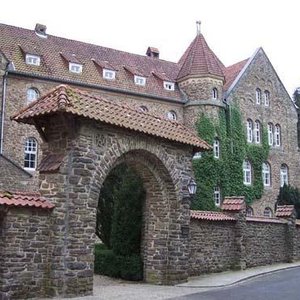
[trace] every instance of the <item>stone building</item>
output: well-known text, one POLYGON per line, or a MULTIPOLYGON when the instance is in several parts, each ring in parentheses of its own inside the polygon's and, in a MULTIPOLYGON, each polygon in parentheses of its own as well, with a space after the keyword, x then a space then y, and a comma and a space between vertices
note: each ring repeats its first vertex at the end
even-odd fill
MULTIPOLYGON (((260 144, 264 127, 268 132, 268 141, 271 148, 268 160, 263 164, 262 181, 264 185, 264 192, 262 198, 255 201, 252 207, 254 214, 271 216, 280 186, 285 182, 299 187, 299 166, 297 136, 297 115, 295 107, 263 49, 259 48, 252 57, 228 67, 224 66, 220 60, 209 47, 198 25, 198 33, 177 64, 159 59, 159 50, 153 47, 148 48, 145 56, 133 54, 86 43, 49 35, 44 25, 37 24, 34 30, 30 30, 1 24, 0 29, 1 106, 0 127, 0 167, 5 177, 0 179, 0 189, 10 189, 34 191, 38 189, 37 171, 42 155, 42 140, 37 129, 41 130, 40 124, 22 125, 9 119, 36 99, 46 94, 60 84, 67 84, 113 102, 127 106, 161 118, 174 120, 193 129, 200 113, 206 114, 212 118, 216 119, 220 110, 228 110, 233 105, 237 105, 241 112, 248 143, 260 144)), ((244 185, 251 185, 253 178, 251 171, 251 162, 246 159, 240 170, 244 169, 244 185)), ((223 198, 222 187, 218 187, 218 193, 210 192, 218 203, 223 198)), ((218 149, 222 151, 222 145, 215 145, 218 149)))

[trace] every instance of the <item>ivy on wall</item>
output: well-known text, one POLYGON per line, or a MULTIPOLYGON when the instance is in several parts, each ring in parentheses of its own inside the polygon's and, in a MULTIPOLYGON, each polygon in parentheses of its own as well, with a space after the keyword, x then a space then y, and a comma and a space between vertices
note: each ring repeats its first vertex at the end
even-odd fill
POLYGON ((213 196, 215 187, 220 187, 222 197, 227 196, 245 196, 246 201, 249 205, 256 199, 261 198, 263 192, 262 171, 262 164, 267 160, 269 153, 269 148, 267 134, 266 130, 262 129, 262 140, 260 144, 251 144, 246 142, 245 127, 242 121, 241 114, 238 108, 233 106, 226 110, 221 110, 218 119, 213 121, 206 115, 200 114, 196 125, 199 136, 212 145, 215 138, 219 139, 220 145, 220 157, 215 159, 213 151, 202 153, 201 159, 195 159, 193 162, 194 171, 198 187, 196 196, 191 209, 206 210, 216 210, 213 196), (252 166, 252 186, 247 186, 243 184, 243 171, 242 166, 245 159, 250 161, 252 166))

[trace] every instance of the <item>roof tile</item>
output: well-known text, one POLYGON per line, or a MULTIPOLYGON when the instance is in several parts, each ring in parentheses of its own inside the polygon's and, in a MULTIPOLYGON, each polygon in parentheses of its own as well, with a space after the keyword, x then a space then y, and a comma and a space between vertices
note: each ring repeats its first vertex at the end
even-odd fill
POLYGON ((294 211, 294 205, 287 205, 279 206, 278 204, 275 215, 277 216, 275 217, 288 217, 292 216, 292 215, 294 211))
POLYGON ((213 211, 203 211, 191 210, 191 218, 194 219, 202 220, 215 221, 235 221, 236 219, 231 216, 225 214, 225 213, 213 211))
POLYGON ((8 192, 0 191, 0 205, 12 206, 21 207, 34 207, 39 208, 50 209, 54 208, 54 205, 47 200, 38 193, 20 192, 8 192))
POLYGON ((33 124, 35 119, 51 114, 64 111, 66 113, 87 118, 139 132, 192 146, 196 149, 201 150, 207 150, 212 149, 210 145, 201 139, 188 128, 177 122, 164 119, 130 108, 126 106, 111 102, 101 97, 97 97, 83 91, 63 85, 62 84, 38 100, 32 103, 13 117, 11 118, 18 122, 33 124))
POLYGON ((225 197, 222 204, 221 209, 225 211, 240 211, 246 208, 246 206, 245 201, 243 196, 235 196, 231 197, 225 197))
POLYGON ((44 157, 43 158, 38 168, 39 171, 42 172, 52 172, 58 170, 60 166, 62 163, 64 156, 64 154, 51 153, 49 154, 48 154, 44 157))

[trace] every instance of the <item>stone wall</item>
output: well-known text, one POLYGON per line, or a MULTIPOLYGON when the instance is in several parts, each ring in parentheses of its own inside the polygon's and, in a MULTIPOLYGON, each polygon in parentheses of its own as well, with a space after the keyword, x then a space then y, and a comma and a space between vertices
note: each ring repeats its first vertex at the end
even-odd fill
POLYGON ((190 266, 189 271, 190 276, 198 275, 202 273, 218 272, 230 269, 235 265, 235 254, 236 250, 235 243, 235 221, 207 221, 191 220, 190 229, 190 253, 189 262, 190 266))
POLYGON ((295 232, 295 241, 296 241, 295 245, 296 259, 299 260, 300 260, 300 224, 297 224, 295 232))
POLYGON ((4 300, 8 299, 41 298, 45 296, 48 283, 47 278, 48 268, 47 259, 47 253, 49 241, 49 211, 39 209, 21 208, 10 208, 9 210, 0 214, 0 299, 4 300))

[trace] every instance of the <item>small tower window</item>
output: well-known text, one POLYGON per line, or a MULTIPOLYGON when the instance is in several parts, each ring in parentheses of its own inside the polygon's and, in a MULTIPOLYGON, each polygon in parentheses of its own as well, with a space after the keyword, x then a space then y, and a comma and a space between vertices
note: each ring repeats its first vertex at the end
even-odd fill
POLYGON ((38 99, 39 95, 39 91, 37 89, 33 88, 29 88, 27 91, 27 103, 29 103, 38 99))
POLYGON ((220 158, 220 143, 219 139, 215 138, 213 144, 213 149, 214 157, 218 159, 220 158))
POLYGON ((26 59, 25 57, 26 64, 31 65, 39 66, 40 64, 40 56, 30 54, 26 54, 26 59))
POLYGON ((116 72, 112 70, 107 69, 103 69, 103 78, 111 80, 114 80, 115 78, 116 72))
POLYGON ((80 64, 69 62, 69 70, 70 72, 79 74, 82 73, 82 65, 80 64))
POLYGON ((174 91, 175 87, 175 84, 172 82, 165 81, 163 82, 164 86, 164 89, 172 91, 174 91))
POLYGON ((173 111, 169 111, 167 114, 167 118, 170 120, 177 120, 177 114, 173 111))
POLYGON ((141 76, 134 75, 134 83, 137 85, 145 86, 146 82, 146 78, 141 76))
POLYGON ((258 87, 256 90, 256 104, 260 105, 261 103, 261 91, 258 87))
POLYGON ((25 140, 24 159, 24 169, 29 170, 34 170, 36 169, 37 155, 37 141, 33 138, 29 138, 25 140))
POLYGON ((213 194, 214 201, 216 206, 219 207, 221 204, 221 193, 220 188, 221 187, 217 186, 215 187, 214 188, 214 196, 213 194))
POLYGON ((218 92, 217 88, 213 88, 212 93, 212 99, 214 100, 218 99, 218 92))

